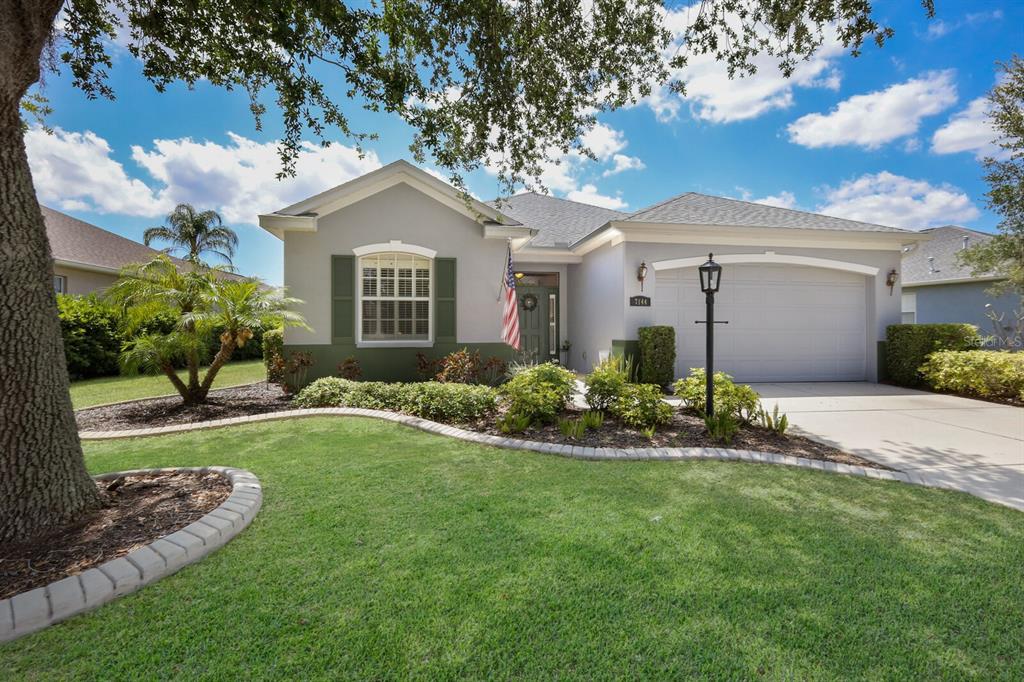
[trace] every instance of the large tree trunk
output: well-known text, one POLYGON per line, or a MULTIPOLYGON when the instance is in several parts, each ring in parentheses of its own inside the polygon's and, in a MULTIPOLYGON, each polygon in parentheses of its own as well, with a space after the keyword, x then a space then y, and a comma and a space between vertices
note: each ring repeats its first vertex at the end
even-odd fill
POLYGON ((28 87, 39 79, 39 60, 61 2, 57 0, 0 0, 0 543, 29 538, 42 531, 72 521, 100 503, 97 489, 86 471, 69 394, 69 382, 54 294, 52 260, 40 209, 36 199, 23 140, 19 104, 28 87))

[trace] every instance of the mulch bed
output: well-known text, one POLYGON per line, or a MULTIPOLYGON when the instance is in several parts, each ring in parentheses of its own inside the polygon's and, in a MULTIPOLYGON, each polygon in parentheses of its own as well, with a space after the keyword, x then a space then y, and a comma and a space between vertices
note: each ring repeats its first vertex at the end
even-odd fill
MULTIPOLYGON (((658 428, 652 440, 639 431, 625 426, 610 416, 606 416, 602 428, 595 430, 589 430, 578 440, 563 435, 556 424, 530 429, 521 434, 512 434, 511 437, 544 442, 594 447, 624 448, 675 447, 718 447, 776 453, 798 457, 880 469, 889 469, 882 465, 793 433, 782 436, 760 426, 752 424, 742 425, 731 444, 726 446, 708 437, 702 418, 694 413, 675 409, 671 424, 658 428)), ((490 419, 470 426, 475 430, 494 435, 508 436, 497 429, 494 419, 490 419)), ((570 409, 562 417, 567 418, 578 417, 583 411, 570 409)))
POLYGON ((179 395, 83 409, 76 412, 76 420, 79 430, 102 431, 130 430, 199 422, 294 409, 289 398, 278 385, 260 382, 252 384, 210 391, 206 404, 186 408, 179 395))
MULTIPOLYGON (((103 407, 89 408, 75 412, 79 430, 111 431, 166 426, 296 409, 287 394, 277 385, 261 382, 253 384, 210 392, 207 404, 186 408, 178 397, 157 398, 103 407)), ((723 447, 720 443, 707 437, 702 418, 693 413, 675 409, 672 423, 657 430, 653 439, 649 439, 639 431, 625 426, 608 416, 600 430, 586 432, 579 440, 573 440, 563 435, 556 424, 531 429, 515 436, 528 440, 596 447, 625 448, 658 447, 723 447)), ((782 436, 756 425, 750 424, 741 427, 730 448, 771 452, 812 459, 883 469, 887 467, 793 433, 782 436)), ((480 432, 504 436, 496 427, 496 418, 492 417, 470 425, 454 424, 480 432)), ((563 417, 579 416, 580 410, 568 410, 563 417)))
POLYGON ((232 487, 227 479, 216 473, 181 472, 170 474, 131 475, 96 483, 105 503, 102 507, 72 526, 60 528, 29 542, 4 546, 0 552, 0 599, 45 585, 119 557, 188 525, 218 506, 230 495, 232 487))

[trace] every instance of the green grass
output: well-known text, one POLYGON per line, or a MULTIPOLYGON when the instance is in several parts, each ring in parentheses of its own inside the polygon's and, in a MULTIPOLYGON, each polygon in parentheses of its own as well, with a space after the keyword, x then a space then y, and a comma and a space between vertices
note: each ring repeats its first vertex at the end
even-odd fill
MULTIPOLYGON (((177 394, 165 375, 140 375, 132 377, 119 376, 90 379, 72 382, 70 390, 74 408, 79 409, 114 402, 177 394)), ((266 370, 261 360, 252 360, 226 364, 218 373, 213 386, 213 389, 254 382, 266 379, 266 370)), ((186 378, 186 370, 177 372, 182 378, 186 378)))
POLYGON ((373 420, 321 418, 262 424, 159 438, 85 443, 92 472, 147 466, 226 464, 252 469, 264 484, 265 504, 252 526, 224 548, 192 567, 93 612, 0 648, 0 679, 521 679, 702 678, 723 679, 1021 679, 1024 675, 1024 515, 958 493, 783 467, 721 462, 586 462, 486 448, 373 420))

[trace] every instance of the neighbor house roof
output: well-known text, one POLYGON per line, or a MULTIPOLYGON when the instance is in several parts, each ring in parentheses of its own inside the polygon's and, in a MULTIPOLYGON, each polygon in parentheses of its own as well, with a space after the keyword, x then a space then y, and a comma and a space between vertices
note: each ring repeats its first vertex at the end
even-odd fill
MULTIPOLYGON (((126 265, 149 262, 162 252, 68 215, 46 206, 40 205, 52 254, 58 265, 116 274, 126 265)), ((187 265, 187 261, 172 256, 171 260, 178 264, 179 268, 187 265)), ((221 275, 231 279, 247 279, 239 275, 225 272, 221 275)))
POLYGON ((48 207, 41 206, 53 257, 61 264, 85 266, 89 269, 103 270, 117 272, 125 265, 150 261, 161 252, 154 249, 48 207))
POLYGON ((627 222, 686 224, 695 225, 779 228, 882 232, 907 232, 898 228, 833 217, 819 214, 692 192, 687 192, 635 212, 623 219, 627 222))
POLYGON ((565 248, 612 220, 622 219, 627 215, 614 210, 533 192, 525 192, 505 199, 497 200, 488 203, 523 224, 540 231, 530 242, 530 246, 551 247, 559 246, 565 248))
POLYGON ((931 236, 931 240, 919 244, 904 253, 902 260, 902 282, 904 286, 954 281, 992 279, 992 275, 973 277, 971 268, 958 264, 957 253, 965 247, 988 241, 992 235, 949 224, 948 226, 925 229, 920 232, 931 236))

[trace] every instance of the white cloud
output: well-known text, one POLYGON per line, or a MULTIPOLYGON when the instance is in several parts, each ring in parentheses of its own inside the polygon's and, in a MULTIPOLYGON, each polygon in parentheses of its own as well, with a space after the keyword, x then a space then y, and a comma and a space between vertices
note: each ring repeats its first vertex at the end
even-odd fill
POLYGON ((970 151, 980 158, 986 156, 996 155, 1000 150, 993 142, 997 135, 986 114, 988 103, 984 96, 970 102, 967 108, 953 115, 945 125, 934 132, 932 139, 932 151, 939 154, 947 154, 970 151))
POLYGON ((818 207, 818 212, 828 215, 879 224, 914 229, 919 229, 953 223, 961 223, 973 220, 979 216, 979 212, 965 192, 949 184, 934 185, 924 180, 916 180, 884 171, 876 174, 866 174, 856 179, 843 182, 836 188, 826 188, 826 203, 818 207))
POLYGON ((623 132, 613 128, 603 123, 599 122, 581 136, 581 141, 584 146, 591 150, 600 161, 606 161, 626 147, 626 141, 623 132))
POLYGON ((169 212, 176 203, 185 202, 220 211, 226 222, 255 224, 259 213, 272 211, 341 183, 381 166, 374 152, 360 159, 355 149, 337 144, 326 148, 304 141, 296 165, 296 177, 278 181, 275 176, 280 167, 276 142, 260 143, 229 132, 227 144, 189 139, 155 140, 149 152, 140 146, 132 146, 132 158, 157 181, 151 184, 129 174, 123 165, 112 158, 113 151, 106 140, 88 131, 80 133, 55 129, 53 136, 33 127, 25 137, 37 193, 42 202, 67 210, 86 210, 101 213, 154 217, 169 212))
POLYGON ((843 145, 855 145, 874 150, 887 142, 916 133, 923 117, 941 112, 954 104, 957 98, 952 70, 925 73, 922 77, 888 87, 884 90, 854 96, 842 102, 828 114, 812 113, 799 118, 787 127, 791 141, 810 148, 832 147, 843 145))
POLYGON ((62 209, 141 216, 157 216, 171 208, 142 181, 129 177, 122 164, 112 158, 112 150, 106 140, 89 131, 78 133, 55 128, 51 135, 38 127, 32 127, 26 132, 25 141, 35 187, 41 202, 62 209))
POLYGON ((579 189, 573 190, 567 193, 566 198, 570 200, 616 210, 620 210, 627 207, 627 203, 619 197, 608 196, 600 194, 596 186, 592 184, 585 184, 579 189))
POLYGON ((982 11, 974 13, 969 13, 964 16, 962 20, 952 21, 935 20, 930 23, 926 32, 925 37, 930 40, 934 40, 942 37, 965 26, 973 27, 985 23, 1000 21, 1003 17, 1003 13, 1001 9, 997 9, 990 11, 982 11))
POLYGON ((629 170, 642 170, 647 167, 641 159, 622 154, 614 154, 612 159, 614 164, 613 167, 606 170, 602 173, 602 177, 607 177, 629 170))
POLYGON ((935 39, 943 36, 951 32, 956 28, 956 24, 946 22, 940 19, 941 20, 935 20, 930 23, 927 30, 927 37, 931 39, 935 39))
MULTIPOLYGON (((774 109, 783 109, 792 105, 794 87, 839 89, 841 75, 834 65, 835 59, 845 51, 834 30, 828 29, 822 45, 809 59, 798 64, 793 74, 787 79, 779 70, 777 60, 767 55, 761 55, 751 60, 757 71, 752 75, 730 79, 727 67, 712 54, 693 54, 685 68, 674 71, 672 75, 686 84, 686 100, 690 102, 693 116, 716 123, 724 123, 754 118, 774 109)), ((696 5, 665 12, 665 25, 674 35, 667 56, 685 48, 686 30, 699 13, 696 5)), ((680 98, 665 87, 657 87, 643 102, 654 111, 658 121, 665 122, 675 119, 680 109, 680 98)), ((734 21, 734 28, 740 25, 734 21)))
POLYGON ((912 153, 920 150, 921 146, 921 142, 919 138, 915 137, 907 138, 903 144, 904 151, 908 153, 912 153))
POLYGON ((381 164, 375 153, 369 152, 361 159, 354 148, 338 145, 323 147, 308 141, 303 142, 296 162, 295 177, 278 181, 275 176, 281 166, 275 141, 260 143, 230 132, 228 144, 182 138, 171 140, 155 140, 149 152, 139 146, 132 146, 132 158, 165 187, 157 194, 163 203, 171 205, 182 202, 192 203, 199 207, 216 207, 227 222, 256 223, 258 214, 273 211, 378 168, 381 164))
POLYGON ((755 203, 782 208, 793 209, 797 208, 798 204, 795 195, 788 191, 782 191, 776 195, 769 195, 761 198, 749 199, 755 203))

